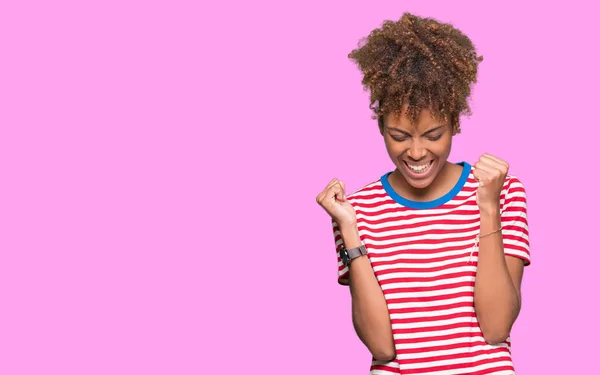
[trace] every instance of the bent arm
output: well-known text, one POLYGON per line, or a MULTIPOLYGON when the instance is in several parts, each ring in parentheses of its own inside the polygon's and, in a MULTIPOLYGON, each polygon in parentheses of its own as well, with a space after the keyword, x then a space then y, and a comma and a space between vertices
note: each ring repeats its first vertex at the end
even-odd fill
MULTIPOLYGON (((524 267, 524 263, 522 259, 509 255, 505 256, 501 231, 488 236, 480 239, 478 263, 476 277, 474 298, 476 314, 485 340, 492 345, 500 343, 507 339, 521 309, 521 284, 524 267)), ((489 233, 500 227, 501 220, 499 210, 481 215, 481 234, 489 233)))
MULTIPOLYGON (((355 330, 360 339, 368 349, 376 360, 391 361, 396 357, 396 353, 389 313, 383 292, 377 280, 369 260, 367 256, 361 256, 351 261, 349 268, 349 283, 352 300, 352 319, 355 330)), ((340 233, 346 247, 351 248, 359 246, 361 243, 357 227, 356 225, 345 228, 340 228, 340 233)))

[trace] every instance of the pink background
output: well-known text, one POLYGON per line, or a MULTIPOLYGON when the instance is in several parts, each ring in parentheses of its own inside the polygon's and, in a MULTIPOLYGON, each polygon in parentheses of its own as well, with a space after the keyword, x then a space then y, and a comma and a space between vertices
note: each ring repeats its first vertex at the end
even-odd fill
POLYGON ((349 291, 336 283, 336 261, 329 219, 314 198, 333 177, 341 178, 352 192, 393 168, 371 115, 357 68, 346 58, 357 42, 385 19, 398 19, 404 10, 452 23, 470 36, 484 58, 472 99, 473 117, 463 119, 463 134, 456 137, 451 160, 473 162, 486 151, 506 159, 527 188, 533 265, 525 270, 523 311, 513 331, 514 360, 519 375, 593 373, 597 367, 598 307, 598 172, 598 8, 583 2, 370 2, 252 2, 112 1, 5 1, 0 10, 0 374, 367 374, 371 358, 352 330, 349 291))

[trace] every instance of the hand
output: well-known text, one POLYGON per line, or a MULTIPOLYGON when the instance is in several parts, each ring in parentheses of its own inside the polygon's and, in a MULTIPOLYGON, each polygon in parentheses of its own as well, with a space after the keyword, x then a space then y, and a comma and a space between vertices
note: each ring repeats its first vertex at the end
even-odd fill
POLYGON ((473 172, 475 179, 480 183, 476 193, 476 201, 481 211, 492 212, 499 211, 500 199, 500 194, 504 184, 509 168, 509 164, 505 161, 486 153, 480 157, 478 161, 474 165, 474 170, 473 172))
POLYGON ((345 186, 343 182, 334 178, 316 198, 317 203, 325 209, 329 216, 337 222, 339 226, 351 226, 356 224, 357 220, 355 211, 353 207, 346 198, 345 193, 345 186))

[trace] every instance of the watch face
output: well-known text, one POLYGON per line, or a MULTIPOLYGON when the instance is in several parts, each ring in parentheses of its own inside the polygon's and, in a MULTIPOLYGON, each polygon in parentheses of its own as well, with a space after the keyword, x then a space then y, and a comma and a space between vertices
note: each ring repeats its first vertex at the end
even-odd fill
POLYGON ((348 255, 347 249, 344 247, 342 247, 340 251, 340 253, 343 265, 345 266, 348 265, 349 256, 348 255))

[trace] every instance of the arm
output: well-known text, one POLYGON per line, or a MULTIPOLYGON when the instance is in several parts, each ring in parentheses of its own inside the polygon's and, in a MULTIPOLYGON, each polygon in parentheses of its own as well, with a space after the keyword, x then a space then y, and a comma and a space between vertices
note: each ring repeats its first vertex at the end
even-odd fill
MULTIPOLYGON (((498 232, 480 239, 478 264, 475 285, 475 310, 485 340, 490 344, 497 344, 504 341, 509 335, 512 327, 520 311, 521 305, 521 283, 524 266, 523 260, 513 256, 505 256, 502 236, 502 232, 498 232)), ((481 234, 490 233, 500 228, 501 220, 499 207, 488 210, 482 210, 480 227, 481 234)))
MULTIPOLYGON (((357 334, 376 360, 390 361, 397 357, 393 337, 390 318, 383 292, 376 278, 369 260, 367 256, 361 256, 351 261, 349 268, 349 283, 352 300, 352 321, 357 334)), ((340 233, 346 248, 352 248, 360 245, 360 239, 357 226, 354 225, 340 228, 340 233)))
POLYGON ((508 165, 505 161, 485 153, 475 165, 474 176, 479 182, 477 193, 477 201, 480 211, 480 234, 479 253, 474 296, 475 311, 485 340, 490 344, 497 344, 507 339, 520 311, 521 305, 521 284, 524 267, 529 260, 529 249, 525 192, 521 183, 515 178, 507 179, 508 165), (505 191, 504 202, 501 209, 501 191, 505 191))
MULTIPOLYGON (((392 334, 391 323, 386 301, 367 256, 361 256, 351 261, 349 267, 341 267, 338 271, 338 279, 341 284, 349 284, 352 298, 352 318, 354 327, 360 339, 365 345, 376 360, 385 361, 390 361, 396 357, 395 345, 392 334)), ((334 234, 337 244, 339 236, 347 248, 359 247, 361 241, 358 230, 356 213, 352 205, 346 198, 344 183, 334 178, 317 197, 317 201, 327 212, 331 216, 334 234)), ((338 245, 338 263, 340 259, 340 249, 338 245)))

